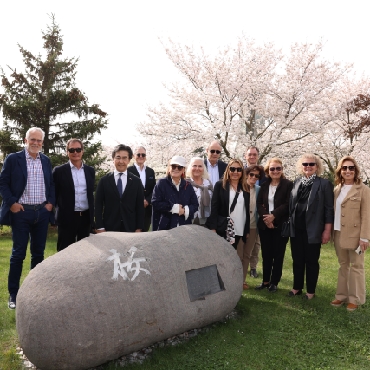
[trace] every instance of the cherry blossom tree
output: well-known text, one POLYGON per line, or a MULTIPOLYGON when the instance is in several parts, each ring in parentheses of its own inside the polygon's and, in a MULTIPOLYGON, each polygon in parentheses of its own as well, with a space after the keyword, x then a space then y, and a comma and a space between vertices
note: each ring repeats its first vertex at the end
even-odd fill
MULTIPOLYGON (((173 154, 180 154, 188 157, 204 154, 207 144, 216 139, 220 141, 225 159, 233 157, 243 157, 246 147, 255 145, 259 146, 261 163, 270 156, 279 156, 284 159, 288 176, 294 178, 294 164, 302 152, 318 152, 327 165, 328 172, 332 174, 340 156, 354 151, 359 134, 352 143, 347 134, 350 126, 345 121, 352 100, 360 94, 366 94, 367 79, 355 84, 351 78, 352 66, 330 61, 323 57, 323 44, 296 43, 292 45, 289 52, 284 54, 272 44, 258 46, 253 41, 242 37, 235 46, 222 47, 215 55, 207 54, 205 49, 179 45, 169 41, 165 46, 167 55, 179 72, 180 79, 168 86, 168 100, 148 109, 147 120, 138 125, 138 131, 146 138, 147 147, 157 154, 157 163, 164 165, 173 154)), ((351 115, 361 113, 349 111, 351 115)))

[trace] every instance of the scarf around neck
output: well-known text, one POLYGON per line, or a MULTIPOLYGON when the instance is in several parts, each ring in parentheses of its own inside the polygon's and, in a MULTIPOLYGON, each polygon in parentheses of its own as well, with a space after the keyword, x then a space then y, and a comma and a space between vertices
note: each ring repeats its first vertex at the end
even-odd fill
POLYGON ((204 207, 209 207, 211 203, 211 198, 209 192, 209 190, 213 192, 213 186, 211 183, 207 186, 201 185, 196 184, 192 179, 187 179, 193 187, 201 189, 201 193, 199 202, 199 206, 200 218, 205 218, 204 211, 204 207))

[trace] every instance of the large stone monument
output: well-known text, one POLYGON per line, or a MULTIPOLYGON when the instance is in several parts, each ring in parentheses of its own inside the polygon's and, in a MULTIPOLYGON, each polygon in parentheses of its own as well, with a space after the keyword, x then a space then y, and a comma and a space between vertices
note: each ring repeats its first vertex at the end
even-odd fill
POLYGON ((96 366, 190 329, 204 326, 221 319, 235 307, 241 295, 243 275, 241 263, 234 248, 215 233, 197 225, 189 225, 171 230, 145 233, 130 233, 108 232, 89 237, 48 258, 31 271, 20 288, 17 298, 16 321, 20 344, 29 360, 42 370, 61 369, 78 370, 96 366))

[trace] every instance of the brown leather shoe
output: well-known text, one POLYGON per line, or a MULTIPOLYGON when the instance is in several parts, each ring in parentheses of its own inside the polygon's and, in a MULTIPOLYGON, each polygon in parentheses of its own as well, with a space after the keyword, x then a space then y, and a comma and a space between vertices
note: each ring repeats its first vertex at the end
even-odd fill
POLYGON ((351 303, 350 302, 347 306, 347 310, 349 311, 353 311, 357 309, 358 307, 358 305, 351 303))
POLYGON ((243 290, 248 290, 249 288, 248 284, 247 283, 243 283, 243 290))
POLYGON ((342 306, 345 302, 344 302, 340 300, 337 299, 333 300, 330 304, 334 307, 338 307, 342 306))

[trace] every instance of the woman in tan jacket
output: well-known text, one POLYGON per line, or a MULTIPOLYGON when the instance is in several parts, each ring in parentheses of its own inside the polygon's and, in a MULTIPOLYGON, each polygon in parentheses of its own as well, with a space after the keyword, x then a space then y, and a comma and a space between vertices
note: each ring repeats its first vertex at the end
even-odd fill
POLYGON ((336 186, 334 190, 334 206, 335 210, 334 231, 334 243, 339 265, 337 288, 335 298, 331 303, 332 306, 339 307, 346 303, 348 311, 353 311, 357 309, 359 305, 364 304, 366 299, 364 259, 364 252, 369 247, 370 231, 370 188, 361 183, 359 166, 353 158, 349 156, 345 156, 339 161, 338 166, 335 172, 335 180, 336 186))

